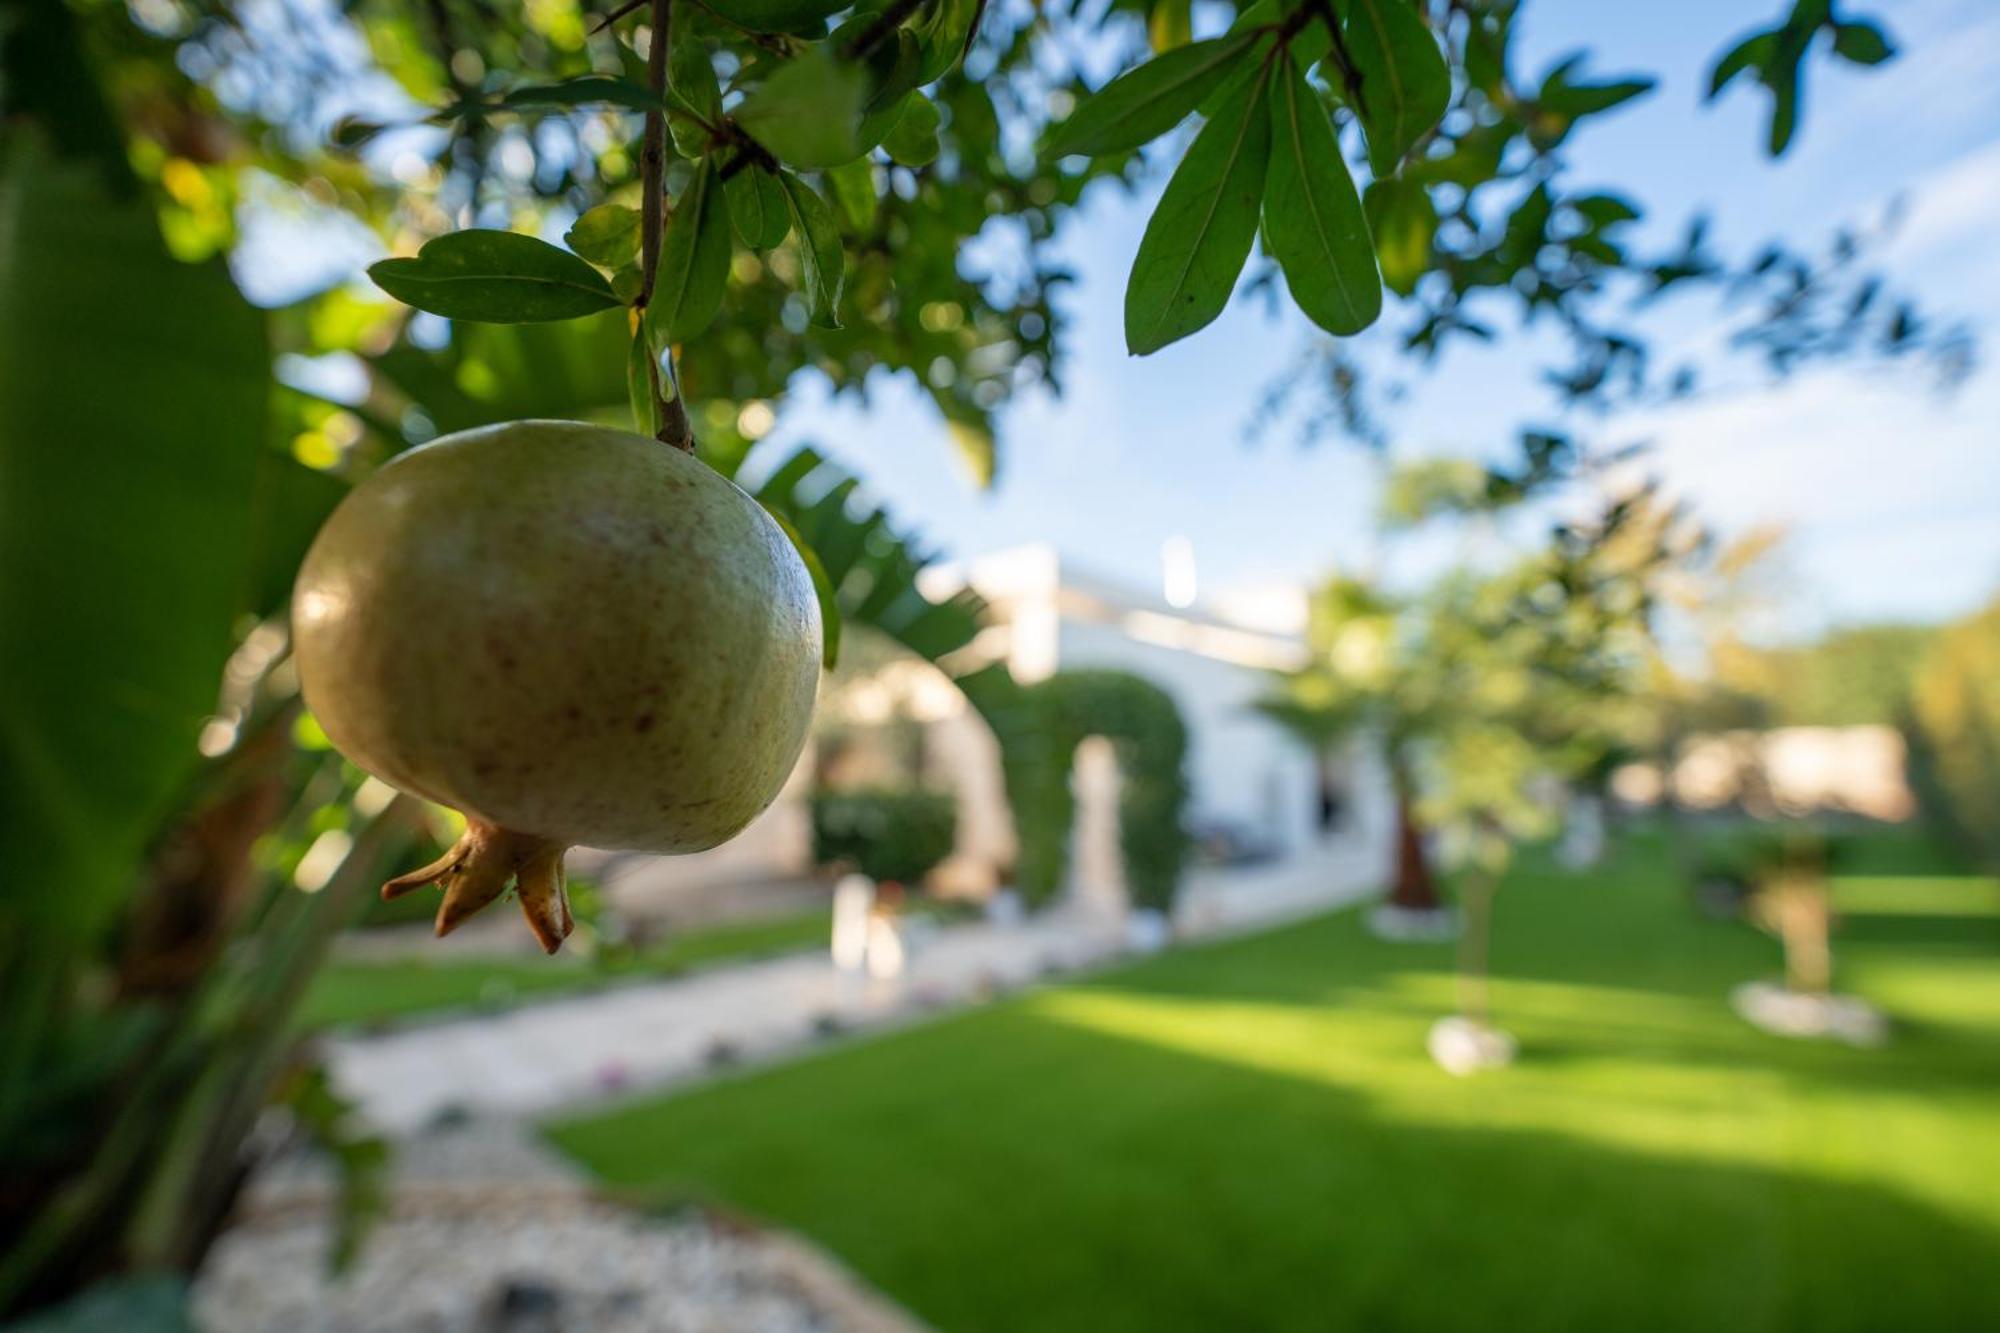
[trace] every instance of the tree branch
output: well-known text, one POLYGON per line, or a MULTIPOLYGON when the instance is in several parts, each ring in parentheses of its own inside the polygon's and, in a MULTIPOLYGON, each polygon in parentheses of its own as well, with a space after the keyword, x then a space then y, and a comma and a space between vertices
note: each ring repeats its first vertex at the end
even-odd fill
MULTIPOLYGON (((663 179, 666 129, 664 109, 647 110, 644 122, 642 150, 642 291, 637 307, 642 321, 655 289, 664 220, 663 179)), ((648 351, 648 371, 660 424, 656 437, 672 446, 692 453, 696 444, 672 366, 672 349, 666 351, 666 381, 662 383, 661 358, 648 351)), ((657 93, 663 109, 668 85, 668 53, 671 36, 671 0, 652 0, 652 22, 647 65, 649 86, 657 93)))

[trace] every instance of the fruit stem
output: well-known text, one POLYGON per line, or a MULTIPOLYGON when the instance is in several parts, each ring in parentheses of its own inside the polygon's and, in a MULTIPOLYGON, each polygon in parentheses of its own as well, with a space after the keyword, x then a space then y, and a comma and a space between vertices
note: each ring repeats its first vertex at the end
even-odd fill
POLYGON ((534 835, 515 832, 469 817, 466 830, 446 854, 423 868, 384 883, 381 895, 386 902, 430 884, 445 890, 435 921, 435 935, 443 937, 503 894, 512 882, 516 886, 525 918, 545 952, 553 955, 573 928, 563 867, 566 846, 534 835))
MULTIPOLYGON (((671 0, 651 0, 651 21, 647 62, 648 84, 658 96, 659 108, 647 111, 644 120, 641 157, 642 173, 642 278, 639 306, 649 304, 653 293, 662 241, 664 196, 663 189, 666 125, 664 107, 669 85, 668 56, 671 33, 671 0)), ((673 349, 665 349, 666 385, 663 381, 659 355, 648 355, 649 378, 660 424, 656 438, 686 452, 694 452, 695 442, 673 366, 673 349), (670 399, 664 391, 668 384, 674 389, 670 399)))

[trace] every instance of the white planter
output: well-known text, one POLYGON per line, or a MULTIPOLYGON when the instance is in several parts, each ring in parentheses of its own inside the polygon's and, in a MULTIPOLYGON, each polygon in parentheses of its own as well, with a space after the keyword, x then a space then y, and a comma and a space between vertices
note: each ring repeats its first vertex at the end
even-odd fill
POLYGON ((1853 1046, 1873 1047, 1883 1044, 1889 1036, 1888 1020, 1882 1012, 1858 997, 1795 992, 1778 983, 1762 981, 1739 985, 1731 994, 1731 1007, 1746 1021, 1764 1031, 1780 1036, 1837 1040, 1853 1046))
POLYGON ((1368 927, 1379 938, 1399 942, 1441 942, 1455 939, 1460 931, 1456 909, 1446 907, 1424 910, 1409 909, 1390 903, 1384 903, 1369 912, 1368 927))
POLYGON ((1452 1016, 1439 1020, 1430 1028, 1426 1046, 1434 1061, 1449 1074, 1461 1077, 1510 1065, 1516 1057, 1518 1047, 1514 1038, 1499 1030, 1462 1016, 1452 1016))

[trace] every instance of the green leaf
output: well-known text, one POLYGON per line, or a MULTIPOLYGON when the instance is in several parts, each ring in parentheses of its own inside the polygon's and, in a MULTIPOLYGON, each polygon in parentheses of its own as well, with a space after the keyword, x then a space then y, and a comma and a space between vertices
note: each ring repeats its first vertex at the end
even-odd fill
POLYGON ((725 191, 736 233, 746 246, 757 251, 769 250, 782 243, 791 226, 785 191, 774 174, 756 167, 740 170, 725 182, 725 191))
POLYGON ((574 252, 593 263, 607 268, 618 269, 631 262, 639 250, 641 238, 641 216, 637 210, 622 205, 601 204, 582 213, 565 234, 565 241, 574 252))
POLYGON ((1127 286, 1125 306, 1126 342, 1131 353, 1142 356, 1206 326, 1224 309, 1255 237, 1270 148, 1267 70, 1226 100, 1203 128, 1170 181, 1144 233, 1127 286))
POLYGON ((901 115, 883 141, 883 146, 894 161, 907 166, 921 166, 935 160, 939 152, 938 134, 942 118, 937 106, 921 92, 912 92, 907 96, 901 115))
POLYGON ((1263 34, 1250 29, 1183 46, 1157 57, 1116 78, 1085 101, 1050 137, 1047 148, 1048 155, 1103 155, 1137 148, 1173 128, 1200 105, 1204 97, 1236 69, 1263 34))
POLYGON ((450 318, 495 323, 520 323, 572 319, 620 304, 605 278, 585 260, 533 237, 500 230, 466 229, 435 238, 424 245, 416 257, 383 260, 370 267, 369 276, 384 290, 403 303, 450 318))
POLYGON ((0 897, 0 928, 56 961, 69 941, 98 934, 132 892, 143 851, 200 757, 195 745, 255 580, 252 545, 270 394, 270 356, 263 314, 244 301, 221 263, 180 264, 165 253, 154 212, 139 193, 113 190, 86 142, 68 145, 77 158, 53 160, 23 135, 0 171, 0 531, 0 843, 7 849, 10 890, 0 897))
POLYGON ((1774 99, 1768 139, 1768 152, 1773 157, 1781 156, 1787 149, 1796 131, 1798 113, 1802 51, 1790 64, 1776 63, 1766 69, 1766 81, 1774 99))
POLYGON ((841 636, 842 616, 834 586, 816 552, 787 518, 768 503, 764 503, 765 510, 787 537, 807 570, 814 589, 822 620, 823 638, 822 666, 831 671, 837 663, 841 636))
POLYGON ((1584 57, 1578 53, 1561 61, 1545 76, 1537 95, 1537 102, 1541 109, 1572 120, 1585 116, 1604 112, 1651 91, 1656 86, 1653 79, 1644 77, 1623 79, 1602 83, 1578 83, 1571 80, 1570 75, 1582 65, 1584 57))
POLYGON ((987 0, 937 0, 927 20, 919 24, 916 31, 921 57, 915 85, 926 85, 940 78, 959 62, 973 39, 987 0))
POLYGON ((781 161, 799 167, 828 168, 853 160, 867 150, 859 137, 863 104, 867 93, 865 77, 859 70, 836 59, 825 46, 817 46, 785 64, 748 96, 735 113, 736 124, 781 161))
POLYGON ((841 237, 830 209, 816 191, 793 174, 781 173, 779 179, 790 207, 798 241, 805 291, 809 299, 812 322, 828 328, 839 328, 837 308, 844 280, 844 258, 841 237))
POLYGON ((516 88, 501 98, 498 105, 505 109, 546 106, 555 107, 573 107, 601 103, 616 105, 643 112, 660 109, 662 104, 657 94, 643 83, 602 75, 591 75, 557 83, 516 88))
POLYGON ((648 301, 646 323, 655 346, 666 346, 686 341, 700 334, 715 317, 727 284, 732 245, 727 207, 712 159, 702 159, 677 202, 662 239, 654 289, 648 301))
POLYGON ((1834 50, 1837 55, 1853 63, 1869 66, 1880 64, 1892 58, 1895 53, 1893 45, 1881 27, 1869 21, 1843 21, 1834 24, 1834 50))
POLYGON ((1438 223, 1435 208, 1426 190, 1417 183, 1386 177, 1372 183, 1364 196, 1364 210, 1373 236, 1382 279, 1389 289, 1407 297, 1413 292, 1418 280, 1430 267, 1432 239, 1438 223))
POLYGON ((658 405, 653 386, 657 363, 650 339, 643 325, 632 336, 627 365, 627 387, 636 433, 648 436, 656 435, 660 428, 658 405))
POLYGON ((1608 194, 1597 194, 1573 198, 1567 201, 1568 206, 1584 218, 1594 229, 1602 229, 1624 222, 1637 220, 1641 215, 1637 207, 1624 197, 1608 194))
POLYGON ((874 165, 866 159, 858 159, 827 172, 826 176, 833 189, 835 200, 850 225, 858 232, 873 225, 877 204, 874 165))
POLYGON ((1336 335, 1351 335, 1370 325, 1380 313, 1382 299, 1374 249, 1361 204, 1326 113, 1319 100, 1287 56, 1283 63, 1272 103, 1271 163, 1264 193, 1264 220, 1269 249, 1283 271, 1296 305, 1319 326, 1336 335))
POLYGON ((1776 46, 1776 35, 1770 32, 1760 32, 1745 39, 1719 59, 1710 76, 1707 98, 1712 100, 1733 80, 1746 71, 1754 69, 1761 71, 1768 62, 1776 46))
POLYGON ((1392 174, 1405 154, 1440 120, 1450 97, 1450 73, 1432 33, 1408 0, 1344 0, 1340 7, 1340 26, 1360 81, 1360 106, 1356 108, 1362 122, 1372 171, 1378 178, 1392 174))
POLYGON ((833 15, 848 7, 851 0, 705 0, 706 7, 725 19, 755 31, 795 34, 813 34, 833 15))
POLYGON ((1469 84, 1487 95, 1489 100, 1496 99, 1506 86, 1508 49, 1512 32, 1512 11, 1473 15, 1465 42, 1464 67, 1469 84))
POLYGON ((1192 40, 1191 0, 1154 0, 1148 18, 1149 42, 1154 52, 1162 53, 1187 44, 1192 40))
POLYGON ((720 123, 723 113, 721 93, 708 48, 694 33, 692 24, 683 23, 674 26, 669 56, 669 95, 694 116, 711 123, 720 123))

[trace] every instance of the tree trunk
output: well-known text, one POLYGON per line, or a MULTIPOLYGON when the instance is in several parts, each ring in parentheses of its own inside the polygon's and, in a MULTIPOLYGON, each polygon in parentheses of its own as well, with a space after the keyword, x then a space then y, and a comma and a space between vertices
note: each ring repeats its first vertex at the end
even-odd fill
POLYGON ((1396 878, 1388 901, 1396 907, 1415 912, 1435 911, 1442 906, 1435 878, 1423 843, 1423 833, 1415 818, 1412 796, 1398 783, 1396 802, 1397 837, 1396 878))

